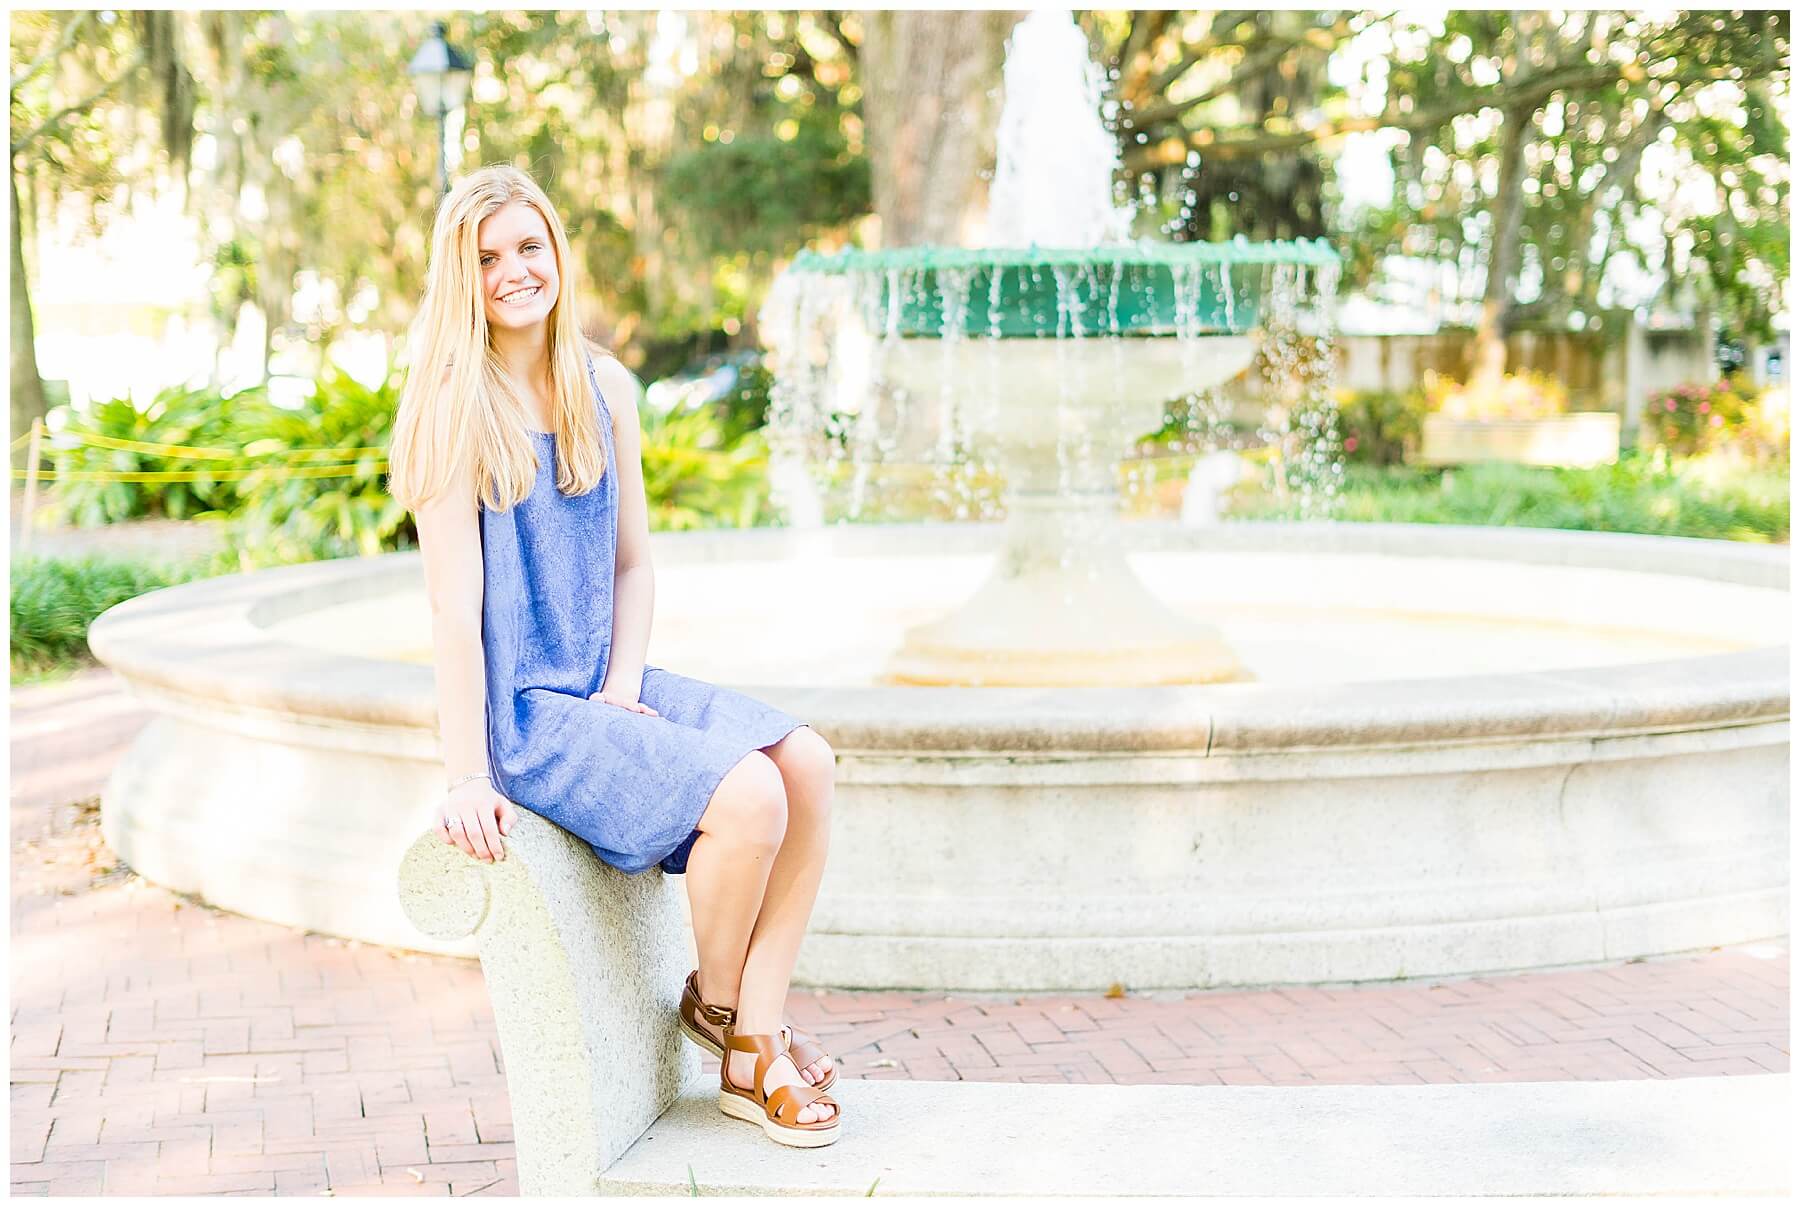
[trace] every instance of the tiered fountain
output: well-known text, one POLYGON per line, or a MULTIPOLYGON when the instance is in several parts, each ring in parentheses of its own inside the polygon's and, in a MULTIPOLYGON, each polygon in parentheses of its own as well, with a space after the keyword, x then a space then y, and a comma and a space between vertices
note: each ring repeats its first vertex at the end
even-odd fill
POLYGON ((981 590, 950 614, 911 628, 882 678, 894 684, 1107 686, 1218 682, 1246 677, 1216 627, 1180 614, 1146 590, 1124 557, 1119 529, 1117 465, 1137 439, 1161 427, 1169 400, 1215 387, 1247 369, 1260 341, 1283 340, 1302 328, 1325 335, 1339 258, 1324 242, 1170 244, 1127 239, 1133 211, 1112 204, 1119 159, 1116 139, 1100 121, 1101 82, 1081 32, 1066 14, 1041 9, 1017 26, 1010 49, 985 249, 911 248, 821 256, 804 252, 776 282, 760 317, 776 373, 770 442, 829 470, 831 404, 847 395, 861 404, 848 444, 860 471, 880 468, 889 436, 878 403, 897 399, 895 429, 924 409, 938 425, 927 456, 948 481, 962 464, 987 463, 1004 478, 1006 519, 1001 553, 981 590))

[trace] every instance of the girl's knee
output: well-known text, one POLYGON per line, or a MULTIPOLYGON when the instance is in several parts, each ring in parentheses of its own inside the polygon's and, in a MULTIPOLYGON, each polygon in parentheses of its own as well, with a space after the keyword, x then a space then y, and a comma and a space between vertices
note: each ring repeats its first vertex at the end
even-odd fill
POLYGON ((699 828, 741 842, 773 849, 779 846, 786 832, 788 816, 788 799, 780 771, 770 759, 759 751, 752 751, 725 775, 701 819, 699 828))
POLYGON ((780 769, 786 783, 805 790, 805 796, 824 798, 835 777, 835 753, 825 739, 808 725, 793 730, 775 749, 778 753, 780 769))

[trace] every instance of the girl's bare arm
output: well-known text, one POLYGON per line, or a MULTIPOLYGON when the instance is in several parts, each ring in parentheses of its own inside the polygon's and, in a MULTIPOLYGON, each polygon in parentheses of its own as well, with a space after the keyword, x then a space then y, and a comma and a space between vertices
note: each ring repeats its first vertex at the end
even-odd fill
MULTIPOLYGON (((464 459, 447 490, 417 511, 416 517, 431 613, 437 698, 446 787, 476 772, 489 773, 486 727, 486 685, 482 635, 483 565, 473 464, 464 459)), ((498 795, 490 779, 475 779, 458 785, 445 802, 444 817, 459 817, 463 825, 452 827, 446 837, 475 857, 489 860, 503 855, 499 839, 511 805, 498 795)))
POLYGON ((616 692, 633 701, 639 700, 654 610, 655 586, 649 544, 649 529, 641 463, 641 437, 637 406, 643 393, 635 377, 613 357, 602 356, 595 359, 596 376, 613 416, 618 503, 613 635, 603 691, 616 692))

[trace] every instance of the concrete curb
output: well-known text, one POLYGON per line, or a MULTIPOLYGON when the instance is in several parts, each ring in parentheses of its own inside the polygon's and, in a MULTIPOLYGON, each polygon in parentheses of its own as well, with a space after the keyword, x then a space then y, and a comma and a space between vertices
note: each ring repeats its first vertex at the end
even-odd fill
POLYGON ((686 1194, 691 1173, 702 1194, 864 1194, 878 1178, 881 1195, 1648 1195, 1703 1194, 1787 1195, 1791 1184, 1787 1148, 1792 1127, 1787 1074, 1664 1081, 1554 1082, 1477 1085, 1317 1087, 1054 1086, 868 1081, 841 1083, 833 1093, 845 1110, 842 1138, 828 1149, 786 1149, 718 1111, 715 1082, 696 1083, 601 1179, 601 1194, 686 1194))

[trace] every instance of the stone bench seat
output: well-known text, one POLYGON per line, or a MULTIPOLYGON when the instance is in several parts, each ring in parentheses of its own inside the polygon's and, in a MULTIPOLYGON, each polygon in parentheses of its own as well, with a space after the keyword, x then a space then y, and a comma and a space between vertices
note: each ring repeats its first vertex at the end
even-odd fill
POLYGON ((815 1151, 784 1148, 717 1110, 715 1081, 701 1075, 700 1050, 680 1037, 676 1009, 690 953, 676 882, 655 871, 631 877, 602 864, 577 838, 522 810, 501 863, 478 864, 430 832, 411 846, 399 869, 401 903, 414 924, 437 939, 476 937, 506 1066, 521 1193, 537 1195, 736 1193, 947 1194, 1142 1195, 1509 1195, 1703 1193, 1786 1194, 1790 1184, 1785 1140, 1792 1127, 1787 1075, 1457 1085, 1284 1087, 929 1083, 841 1078, 834 1092, 847 1115, 839 1143, 815 1151))
POLYGON ((1080 1085, 840 1080, 833 1092, 847 1112, 840 1141, 826 1149, 785 1150, 718 1110, 713 1080, 692 1086, 602 1178, 603 1194, 689 1194, 689 1168, 702 1194, 848 1194, 907 1195, 1158 1196, 1784 1194, 1789 1184, 1786 1149, 1791 1128, 1786 1074, 1656 1080, 1463 1084, 1274 1086, 1080 1085))

